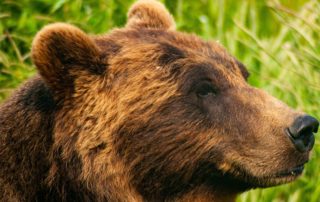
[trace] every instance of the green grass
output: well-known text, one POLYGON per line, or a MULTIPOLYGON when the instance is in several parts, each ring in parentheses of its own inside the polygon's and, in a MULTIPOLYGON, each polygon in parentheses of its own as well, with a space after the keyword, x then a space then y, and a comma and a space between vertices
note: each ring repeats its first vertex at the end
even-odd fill
MULTIPOLYGON (((257 1, 251 0, 236 1, 232 0, 201 0, 197 1, 177 0, 166 0, 165 3, 176 19, 178 30, 197 33, 205 39, 219 40, 228 50, 245 64, 252 73, 249 82, 253 85, 264 89, 293 107, 311 114, 320 119, 320 2, 316 0, 298 0, 294 1, 286 0, 261 0, 257 1)), ((126 18, 126 11, 133 0, 99 0, 95 1, 73 0, 60 0, 54 1, 36 0, 32 1, 24 0, 1 0, 0 5, 0 101, 7 97, 17 85, 34 74, 35 69, 30 60, 30 49, 32 38, 41 27, 49 23, 60 21, 74 24, 91 34, 105 33, 113 27, 119 27, 125 24, 126 18)), ((311 162, 307 165, 304 175, 294 183, 273 188, 251 191, 240 196, 237 201, 272 201, 276 202, 289 201, 306 201, 315 202, 320 200, 320 142, 318 137, 317 139, 311 162)))

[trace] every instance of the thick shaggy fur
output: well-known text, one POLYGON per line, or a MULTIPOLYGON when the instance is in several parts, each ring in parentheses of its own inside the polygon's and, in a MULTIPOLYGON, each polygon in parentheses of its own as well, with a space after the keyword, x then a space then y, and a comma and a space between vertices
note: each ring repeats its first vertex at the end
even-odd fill
POLYGON ((254 187, 272 186, 294 180, 298 176, 282 174, 306 162, 310 152, 298 153, 284 131, 300 114, 266 93, 247 85, 248 72, 245 67, 217 43, 203 40, 194 35, 175 31, 174 19, 158 1, 140 0, 129 10, 127 26, 101 36, 89 36, 74 26, 61 23, 46 26, 35 37, 32 48, 32 58, 40 74, 25 83, 0 107, 0 201, 209 201, 233 201, 237 194, 254 187))

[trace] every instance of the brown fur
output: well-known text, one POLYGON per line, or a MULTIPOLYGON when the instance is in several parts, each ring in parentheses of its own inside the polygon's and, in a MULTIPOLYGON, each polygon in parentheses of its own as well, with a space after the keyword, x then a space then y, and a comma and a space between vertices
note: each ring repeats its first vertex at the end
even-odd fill
POLYGON ((106 35, 90 37, 74 26, 58 23, 47 26, 36 35, 32 48, 32 58, 40 74, 23 85, 0 109, 0 201, 205 201, 234 201, 237 194, 251 188, 271 186, 294 180, 297 176, 278 177, 279 172, 286 171, 307 161, 310 153, 298 153, 283 131, 302 113, 293 110, 261 90, 255 89, 246 83, 248 73, 244 66, 217 43, 204 41, 196 36, 175 31, 173 19, 161 3, 144 0, 137 2, 130 10, 126 28, 116 29, 106 35), (199 95, 207 85, 213 86, 213 92, 203 97, 199 95))

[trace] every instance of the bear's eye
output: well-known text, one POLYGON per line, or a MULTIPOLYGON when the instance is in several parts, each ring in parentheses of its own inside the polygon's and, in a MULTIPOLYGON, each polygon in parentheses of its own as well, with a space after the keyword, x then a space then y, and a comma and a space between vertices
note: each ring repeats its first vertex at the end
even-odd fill
POLYGON ((198 86, 196 92, 197 96, 203 98, 213 95, 214 95, 218 92, 216 90, 211 83, 207 81, 208 82, 204 82, 199 85, 198 86))

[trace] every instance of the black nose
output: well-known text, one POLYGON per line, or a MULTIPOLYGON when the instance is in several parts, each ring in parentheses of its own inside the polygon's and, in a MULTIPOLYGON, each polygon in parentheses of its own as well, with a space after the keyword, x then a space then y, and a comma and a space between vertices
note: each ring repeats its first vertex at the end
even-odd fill
POLYGON ((295 146, 298 151, 303 152, 310 151, 312 148, 314 144, 315 140, 314 135, 313 133, 317 133, 319 126, 319 121, 313 117, 308 115, 304 115, 306 116, 301 116, 296 119, 292 125, 287 130, 289 137, 295 146))

